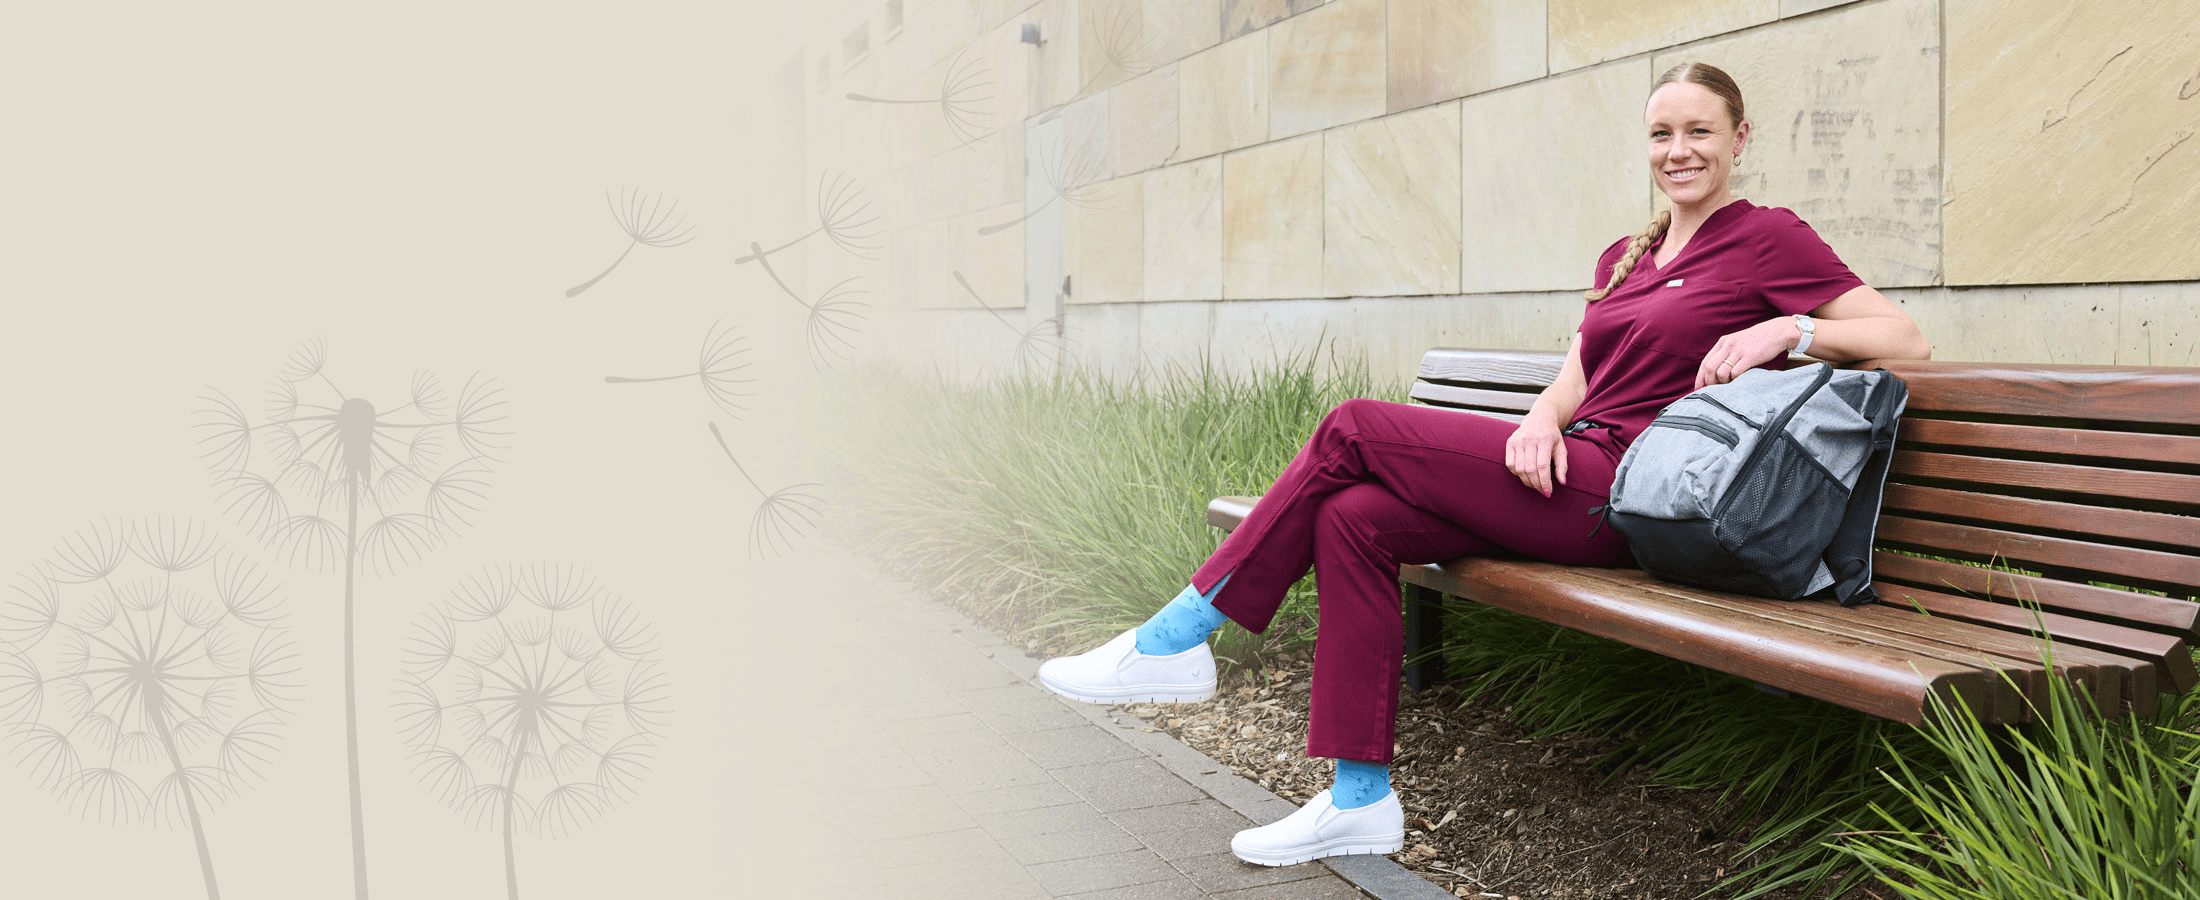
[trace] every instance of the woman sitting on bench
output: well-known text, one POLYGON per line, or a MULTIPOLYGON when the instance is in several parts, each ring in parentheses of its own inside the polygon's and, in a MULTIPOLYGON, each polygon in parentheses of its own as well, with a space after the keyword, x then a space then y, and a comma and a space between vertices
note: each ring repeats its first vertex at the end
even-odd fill
POLYGON ((1432 407, 1354 398, 1332 409, 1272 487, 1174 599, 1144 624, 1085 654, 1047 661, 1038 672, 1043 685, 1066 697, 1096 703, 1199 701, 1213 696, 1217 679, 1206 637, 1227 617, 1255 633, 1264 632, 1293 582, 1316 571, 1319 617, 1310 707, 1309 755, 1337 759, 1334 784, 1282 821, 1237 833, 1231 849, 1247 862, 1281 866, 1344 853, 1393 853, 1404 845, 1403 811, 1389 780, 1402 652, 1400 566, 1505 552, 1579 566, 1632 566, 1625 540, 1587 513, 1604 503, 1623 451, 1664 405, 1697 388, 1729 381, 1754 366, 1784 367, 1791 351, 1830 361, 1929 357, 1929 344, 1902 310, 1851 272, 1809 226, 1788 209, 1756 206, 1732 195, 1728 180, 1751 134, 1739 89, 1723 70, 1691 62, 1665 72, 1649 94, 1644 122, 1652 179, 1672 205, 1640 233, 1616 242, 1599 258, 1587 308, 1560 373, 1519 424, 1432 407))

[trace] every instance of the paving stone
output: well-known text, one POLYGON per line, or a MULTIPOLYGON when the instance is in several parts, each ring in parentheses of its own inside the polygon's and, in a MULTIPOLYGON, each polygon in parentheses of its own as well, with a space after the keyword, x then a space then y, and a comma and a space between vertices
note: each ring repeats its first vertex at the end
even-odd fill
POLYGON ((1211 825, 1140 834, 1140 839, 1148 849, 1165 859, 1174 862, 1189 858, 1212 854, 1230 847, 1230 842, 1238 832, 1250 827, 1250 822, 1237 825, 1211 825))
POLYGON ((1252 826, 1246 817, 1215 800, 1203 798, 1196 800, 1107 813, 1107 818, 1128 831, 1141 834, 1205 826, 1227 826, 1241 829, 1252 826))
POLYGON ((870 841, 973 828, 978 823, 939 786, 928 785, 851 793, 828 798, 827 803, 857 841, 870 841))
MULTIPOLYGON (((1334 895, 1342 897, 1358 897, 1362 890, 1388 900, 1445 900, 1449 895, 1426 880, 1398 865, 1387 857, 1371 855, 1349 855, 1327 858, 1319 862, 1357 887, 1348 889, 1353 893, 1334 895)), ((1316 898, 1331 896, 1317 893, 1316 898)))
POLYGON ((1091 830, 1104 827, 1124 830, 1106 817, 1080 800, 1066 804, 983 814, 975 817, 984 830, 1002 840, 1065 832, 1091 830))
POLYGON ((919 865, 943 858, 981 857, 1004 849, 994 836, 982 829, 969 828, 958 830, 863 842, 864 852, 873 865, 885 868, 919 865))
POLYGON ((1174 880, 1154 882, 1063 896, 1059 900, 1198 900, 1206 895, 1188 880, 1179 878, 1174 880))
POLYGON ((957 732, 980 731, 991 733, 991 729, 960 703, 950 700, 951 705, 941 714, 923 717, 912 717, 880 723, 880 730, 896 739, 957 732))
MULTIPOLYGON (((881 725, 913 719, 927 719, 967 713, 965 708, 950 697, 935 696, 927 699, 866 708, 863 714, 881 725)), ((893 734, 892 728, 885 728, 889 734, 893 734)))
POLYGON ((1044 784, 1053 781, 1047 771, 1014 748, 1001 743, 988 743, 911 754, 919 766, 932 775, 939 786, 951 794, 979 792, 1009 787, 1044 784))
POLYGON ((1099 856, 1029 866, 1025 869, 1040 885, 1055 895, 1074 894, 1157 881, 1182 880, 1180 873, 1167 862, 1143 848, 1099 856))
POLYGON ((986 724, 1004 734, 1046 730, 1077 725, 1083 718, 1054 697, 1034 685, 1017 684, 994 688, 958 691, 952 694, 986 724))
POLYGON ((1042 731, 1005 735, 1006 742, 1022 751, 1041 767, 1050 768, 1085 765, 1144 756, 1140 752, 1104 731, 1089 725, 1042 731))
POLYGON ((1109 812, 1194 800, 1201 796, 1200 791, 1151 760, 1142 758, 1051 770, 1054 777, 1100 811, 1109 812))
POLYGON ((1143 849, 1143 842, 1119 829, 1103 822, 1100 826, 1082 830, 1002 839, 999 846, 1020 862, 1029 866, 1143 849))
POLYGON ((1056 780, 1047 783, 1027 785, 953 795, 954 801, 967 813, 975 817, 996 813, 1082 803, 1082 798, 1056 780))
POLYGON ((841 793, 854 793, 899 788, 910 788, 932 783, 932 777, 907 753, 883 739, 877 744, 821 741, 819 749, 810 754, 808 762, 818 771, 833 773, 832 790, 841 793))
POLYGON ((1028 873, 1027 868, 996 848, 991 854, 937 859, 920 864, 879 869, 879 874, 892 886, 892 896, 922 898, 926 900, 961 900, 972 897, 1004 898, 1046 897, 1050 893, 1028 873))
POLYGON ((1205 892, 1216 893, 1266 885, 1276 885, 1330 874, 1326 868, 1316 865, 1263 866, 1247 862, 1236 857, 1226 846, 1223 852, 1172 860, 1173 864, 1205 892))

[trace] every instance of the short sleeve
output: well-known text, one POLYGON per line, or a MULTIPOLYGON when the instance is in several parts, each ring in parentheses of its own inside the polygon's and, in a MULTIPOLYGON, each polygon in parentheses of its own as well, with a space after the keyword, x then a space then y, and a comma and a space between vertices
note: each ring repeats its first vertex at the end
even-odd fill
POLYGON ((1601 288, 1609 283, 1611 272, 1624 253, 1626 246, 1634 239, 1631 235, 1619 239, 1600 255, 1595 271, 1594 280, 1591 284, 1592 289, 1601 288))
POLYGON ((1853 289, 1864 284, 1840 259, 1813 229, 1789 209, 1771 208, 1766 210, 1768 224, 1760 230, 1758 274, 1765 300, 1783 314, 1807 313, 1853 289))

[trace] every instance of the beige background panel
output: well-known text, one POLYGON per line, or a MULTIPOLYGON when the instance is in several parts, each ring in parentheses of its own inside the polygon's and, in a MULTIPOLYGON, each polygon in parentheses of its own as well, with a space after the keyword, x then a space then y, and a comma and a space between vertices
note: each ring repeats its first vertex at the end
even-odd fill
POLYGON ((1322 293, 1324 144, 1322 135, 1307 135, 1231 153, 1223 157, 1224 215, 1223 295, 1226 299, 1317 296, 1322 293))
POLYGON ((1675 45, 1772 21, 1780 16, 1779 0, 1667 0, 1658 3, 1639 0, 1550 0, 1549 66, 1552 72, 1562 72, 1608 60, 1675 45))
POLYGON ((1278 139, 1382 115, 1387 95, 1385 0, 1337 0, 1316 10, 1293 17, 1269 28, 1271 69, 1269 136, 1278 139))
POLYGON ((1934 0, 1879 0, 1657 56, 1652 67, 1659 72, 1684 61, 1703 60, 1727 70, 1740 84, 1754 130, 1732 179, 1736 193, 1759 205, 1790 208, 1808 222, 1857 275, 1878 288, 1939 283, 1941 234, 1938 167, 1940 144, 1938 81, 1938 14, 1934 0))
MULTIPOLYGON (((1221 40, 1228 41, 1253 32, 1283 19, 1292 14, 1293 0, 1223 0, 1221 40)), ((1300 5, 1319 6, 1319 2, 1308 3, 1304 0, 1300 0, 1300 5)))
POLYGON ((2015 361, 2057 363, 2118 363, 2120 300, 2117 287, 2071 286, 1928 288, 1889 291, 1888 296, 1901 305, 1933 345, 1933 359, 1961 361, 2015 361))
POLYGON ((2108 0, 2080 5, 2026 0, 1990 3, 1950 0, 1948 19, 1948 281, 1959 284, 2193 279, 2200 276, 2200 245, 2192 237, 2190 223, 2200 220, 2200 68, 2193 48, 2200 45, 2200 4, 2108 0))
POLYGON ((1102 194, 1103 200, 1089 205, 1074 204, 1064 210, 1064 272, 1072 278, 1071 303, 1099 303, 1142 300, 1144 296, 1144 180, 1148 175, 1130 175, 1113 181, 1102 194))
POLYGON ((1192 159, 1268 140, 1269 92, 1268 30, 1225 42, 1184 59, 1177 65, 1180 90, 1180 136, 1178 159, 1192 159))
POLYGON ((1067 188, 1087 185, 1114 177, 1111 117, 1111 93, 1103 92, 1071 103, 1062 110, 1062 161, 1050 166, 1068 177, 1067 188))
POLYGON ((1459 285, 1460 199, 1460 104, 1454 102, 1391 115, 1324 133, 1324 291, 1331 296, 1456 293, 1459 285))
POLYGON ((923 276, 925 282, 918 294, 922 308, 979 308, 981 304, 997 308, 1018 308, 1024 305, 1023 261, 1024 228, 1019 219, 1027 212, 1021 201, 948 217, 926 226, 933 236, 927 246, 923 276), (955 280, 954 273, 959 271, 969 288, 955 280), (981 229, 997 227, 1001 230, 980 234, 981 229))
POLYGON ((1180 141, 1178 66, 1173 64, 1123 82, 1110 90, 1110 128, 1112 169, 1119 174, 1127 174, 1153 168, 1175 159, 1180 141))
POLYGON ((1474 94, 1546 75, 1547 0, 1387 0, 1388 110, 1393 112, 1474 94))
POLYGON ((1209 157, 1156 169, 1144 175, 1144 298, 1151 300, 1221 299, 1222 219, 1221 158, 1209 157))
POLYGON ((1653 74, 1649 60, 1637 58, 1460 100, 1462 127, 1462 221, 1461 290, 1469 293, 1585 289, 1593 278, 1596 258, 1611 242, 1642 227, 1654 213, 1645 189, 1651 183, 1642 126, 1643 105, 1653 74))
POLYGON ((1377 382, 1403 386, 1414 377, 1421 356, 1430 348, 1441 346, 1564 350, 1579 324, 1583 302, 1578 292, 1243 301, 1215 305, 1213 355, 1230 372, 1244 372, 1290 354, 1302 354, 1321 343, 1325 369, 1331 359, 1361 359, 1377 382))

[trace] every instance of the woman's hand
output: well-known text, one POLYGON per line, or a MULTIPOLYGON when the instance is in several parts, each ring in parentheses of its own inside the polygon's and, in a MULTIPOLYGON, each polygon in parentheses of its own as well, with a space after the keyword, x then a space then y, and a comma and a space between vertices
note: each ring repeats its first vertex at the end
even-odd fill
POLYGON ((1562 485, 1566 482, 1566 453, 1560 428, 1548 417, 1531 411, 1508 439, 1506 446, 1506 466, 1524 485, 1548 498, 1552 495, 1554 483, 1562 485))
POLYGON ((1744 371, 1777 358, 1785 357, 1801 340, 1800 328, 1792 317, 1784 316, 1720 337, 1700 365, 1693 389, 1731 382, 1744 371))

